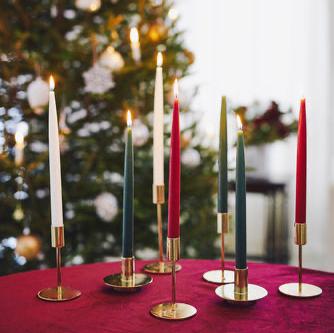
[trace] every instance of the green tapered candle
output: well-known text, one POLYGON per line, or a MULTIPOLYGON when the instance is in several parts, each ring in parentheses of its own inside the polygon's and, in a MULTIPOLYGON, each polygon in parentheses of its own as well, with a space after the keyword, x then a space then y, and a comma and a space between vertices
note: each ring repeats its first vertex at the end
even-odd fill
POLYGON ((133 157, 132 129, 131 114, 128 110, 127 117, 126 142, 125 147, 124 170, 124 177, 123 200, 123 221, 122 244, 122 257, 125 258, 133 257, 133 237, 134 221, 133 204, 134 182, 133 157))
POLYGON ((220 123, 219 149, 218 169, 219 167, 218 176, 218 213, 228 213, 228 166, 227 153, 228 149, 227 144, 227 115, 226 100, 226 96, 223 96, 221 104, 220 123))
POLYGON ((243 269, 247 268, 246 251, 246 189, 245 168, 244 145, 244 135, 242 129, 242 125, 239 116, 237 116, 238 121, 239 125, 239 129, 237 135, 237 148, 236 171, 236 213, 235 211, 236 221, 235 241, 236 251, 235 255, 236 259, 236 269, 243 269))

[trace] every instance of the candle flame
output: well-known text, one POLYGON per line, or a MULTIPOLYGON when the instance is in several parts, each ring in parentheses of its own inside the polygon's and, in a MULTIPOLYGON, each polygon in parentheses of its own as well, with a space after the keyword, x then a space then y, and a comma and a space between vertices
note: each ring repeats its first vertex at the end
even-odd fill
POLYGON ((24 136, 22 132, 18 131, 15 134, 15 140, 17 144, 22 145, 24 142, 24 136))
POLYGON ((52 75, 50 75, 49 82, 49 87, 51 91, 53 91, 55 87, 55 83, 54 79, 52 75))
POLYGON ((174 93, 175 97, 178 97, 178 81, 179 80, 175 79, 174 84, 174 93))
POLYGON ((242 123, 241 119, 239 115, 235 116, 237 117, 237 121, 238 129, 241 130, 242 130, 242 123))
POLYGON ((161 52, 158 52, 157 57, 157 66, 160 67, 162 66, 163 62, 163 57, 161 52))
POLYGON ((138 31, 136 27, 132 27, 130 31, 130 39, 131 43, 138 43, 139 41, 139 35, 138 31))
POLYGON ((127 113, 127 126, 130 127, 132 126, 132 118, 130 110, 128 110, 127 113))

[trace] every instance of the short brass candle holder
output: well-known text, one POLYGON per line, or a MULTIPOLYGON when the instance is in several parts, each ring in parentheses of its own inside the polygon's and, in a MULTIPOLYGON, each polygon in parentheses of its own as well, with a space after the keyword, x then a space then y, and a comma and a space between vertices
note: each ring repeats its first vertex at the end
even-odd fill
POLYGON ((221 298, 227 301, 227 302, 241 305, 245 305, 254 303, 254 302, 267 296, 268 293, 266 289, 257 285, 252 284, 248 284, 248 268, 242 269, 235 268, 235 277, 234 284, 223 285, 216 288, 215 293, 221 298))
POLYGON ((307 240, 306 223, 295 223, 295 244, 298 245, 298 263, 299 261, 298 270, 298 282, 284 284, 279 287, 279 291, 283 294, 287 296, 301 298, 307 298, 314 297, 318 296, 322 294, 322 289, 317 286, 305 283, 302 282, 302 275, 303 271, 302 262, 302 246, 306 244, 307 240))
POLYGON ((225 235, 229 232, 230 216, 232 216, 228 213, 223 213, 217 212, 217 226, 218 232, 221 236, 221 269, 209 271, 203 274, 203 279, 211 283, 225 284, 234 282, 234 271, 225 269, 225 239, 224 241, 225 235))
POLYGON ((135 273, 135 257, 129 257, 127 258, 121 258, 121 273, 113 274, 105 277, 103 282, 107 285, 111 287, 116 291, 121 292, 133 292, 137 291, 141 288, 151 283, 153 278, 145 274, 139 273, 135 273))
POLYGON ((169 320, 179 320, 186 319, 192 317, 197 314, 197 310, 194 306, 184 303, 180 303, 176 302, 176 262, 180 257, 180 238, 167 238, 167 258, 171 261, 172 267, 172 298, 171 302, 162 303, 154 306, 150 311, 152 315, 158 318, 169 320))
POLYGON ((61 248, 64 247, 65 242, 64 241, 64 227, 63 226, 59 227, 51 227, 51 235, 52 247, 56 248, 56 255, 57 277, 57 287, 46 288, 42 290, 37 293, 38 298, 47 301, 51 301, 58 302, 72 300, 79 297, 82 293, 80 291, 72 288, 62 286, 61 261, 61 248))
MULTIPOLYGON (((164 189, 164 185, 153 185, 153 203, 156 204, 157 210, 157 222, 159 254, 159 261, 148 264, 144 266, 144 271, 151 274, 168 274, 172 273, 172 264, 164 260, 163 249, 163 242, 162 219, 162 206, 165 202, 164 189)), ((175 268, 177 272, 181 269, 181 265, 176 264, 175 268)))

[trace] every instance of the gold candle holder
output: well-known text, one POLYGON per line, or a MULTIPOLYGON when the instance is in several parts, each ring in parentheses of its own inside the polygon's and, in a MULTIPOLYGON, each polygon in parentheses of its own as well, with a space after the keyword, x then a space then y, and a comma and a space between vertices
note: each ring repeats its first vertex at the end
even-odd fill
POLYGON ((263 298, 267 296, 268 293, 266 289, 257 285, 252 284, 248 284, 248 268, 241 269, 235 268, 235 275, 234 284, 230 284, 217 287, 215 291, 218 296, 223 299, 231 303, 243 305, 252 304, 256 301, 263 298))
MULTIPOLYGON (((156 204, 157 210, 157 223, 158 237, 159 257, 159 261, 148 264, 144 266, 144 271, 151 274, 168 274, 172 273, 172 263, 164 261, 163 248, 163 243, 162 220, 162 206, 165 202, 164 189, 164 185, 153 185, 153 203, 156 204)), ((181 269, 181 265, 176 264, 175 268, 177 272, 181 269)))
POLYGON ((279 287, 279 291, 284 295, 293 297, 302 298, 316 297, 322 294, 322 289, 317 286, 305 283, 302 282, 302 275, 303 271, 302 260, 302 246, 306 244, 307 240, 306 223, 295 223, 295 244, 298 245, 298 282, 284 284, 279 287))
POLYGON ((234 279, 234 271, 225 269, 225 239, 224 241, 225 236, 229 231, 230 217, 232 216, 228 213, 224 213, 218 212, 217 215, 217 227, 218 231, 221 235, 221 269, 217 270, 208 271, 203 274, 203 279, 211 283, 225 284, 229 283, 233 283, 234 279))
POLYGON ((62 286, 61 261, 61 248, 64 247, 65 242, 64 241, 64 227, 63 226, 59 227, 51 227, 51 241, 52 245, 56 250, 56 255, 57 277, 57 286, 55 287, 47 288, 43 289, 37 293, 38 298, 47 301, 51 301, 58 302, 71 300, 77 298, 81 295, 81 291, 71 288, 62 286))
POLYGON ((186 319, 192 317, 197 314, 197 310, 194 306, 184 303, 180 303, 176 302, 176 263, 180 258, 180 238, 167 238, 167 258, 171 261, 172 267, 172 298, 171 302, 163 303, 156 305, 151 309, 150 313, 154 316, 158 318, 170 320, 179 320, 186 319))
POLYGON ((135 273, 135 257, 129 257, 127 258, 121 258, 121 273, 109 275, 104 278, 104 283, 112 288, 116 291, 121 292, 133 292, 137 291, 141 288, 151 283, 153 278, 145 274, 139 273, 135 273))

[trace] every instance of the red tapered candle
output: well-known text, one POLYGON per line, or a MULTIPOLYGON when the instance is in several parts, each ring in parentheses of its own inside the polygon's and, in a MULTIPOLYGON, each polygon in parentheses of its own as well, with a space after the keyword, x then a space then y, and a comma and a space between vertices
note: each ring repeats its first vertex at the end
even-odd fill
POLYGON ((178 238, 180 235, 180 136, 179 113, 179 108, 178 93, 177 80, 175 80, 174 85, 174 90, 175 98, 174 102, 172 122, 171 139, 170 151, 169 174, 169 187, 168 210, 168 238, 178 238))
POLYGON ((306 112, 305 99, 303 98, 300 103, 299 123, 298 128, 298 135, 297 156, 296 179, 296 196, 295 219, 295 223, 306 223, 306 192, 307 170, 307 140, 306 117, 306 112))

